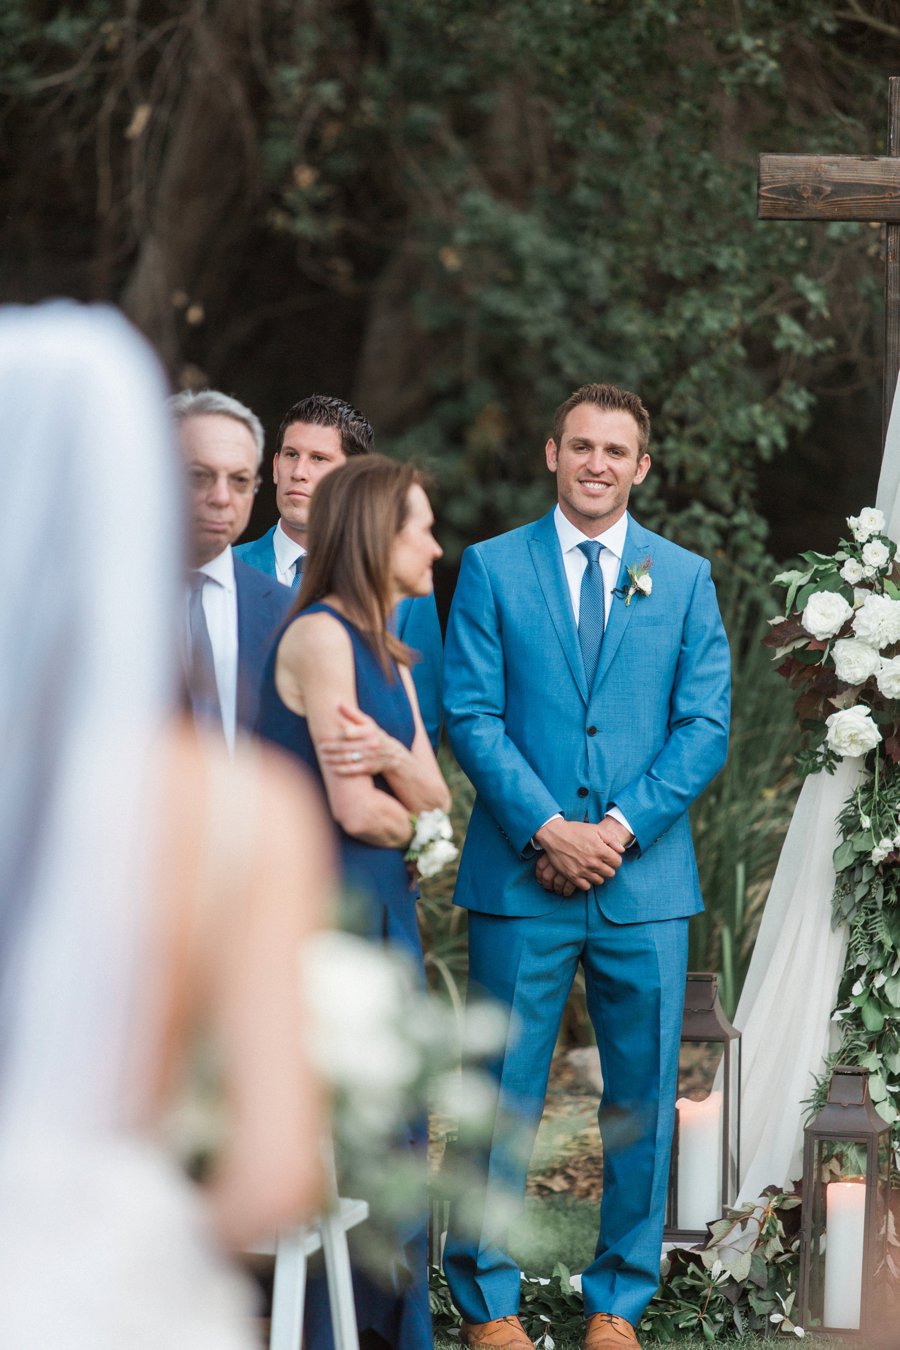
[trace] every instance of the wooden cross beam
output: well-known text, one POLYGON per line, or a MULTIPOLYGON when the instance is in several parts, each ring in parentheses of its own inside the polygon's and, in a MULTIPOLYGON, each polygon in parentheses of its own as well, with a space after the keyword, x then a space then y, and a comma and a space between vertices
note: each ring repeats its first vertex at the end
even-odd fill
POLYGON ((890 77, 887 157, 864 156, 760 155, 758 177, 758 218, 763 219, 876 222, 885 224, 885 340, 883 398, 883 438, 886 433, 900 366, 900 77, 890 77))

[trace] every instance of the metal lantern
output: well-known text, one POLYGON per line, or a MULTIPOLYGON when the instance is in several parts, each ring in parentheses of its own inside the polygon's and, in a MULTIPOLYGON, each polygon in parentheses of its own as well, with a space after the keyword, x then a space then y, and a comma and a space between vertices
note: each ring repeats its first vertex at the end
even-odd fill
POLYGON ((825 1106, 804 1131, 803 1194, 798 1319, 805 1328, 843 1333, 847 1331, 872 1332, 881 1326, 876 1293, 886 1274, 890 1181, 891 1129, 874 1108, 869 1096, 867 1069, 839 1065, 834 1069, 825 1106))
POLYGON ((707 1239, 707 1224, 720 1218, 725 1208, 736 1201, 739 1173, 740 1107, 740 1034, 727 1019, 719 1002, 717 976, 712 973, 687 973, 681 1040, 675 1126, 673 1136, 664 1242, 695 1244, 707 1239))

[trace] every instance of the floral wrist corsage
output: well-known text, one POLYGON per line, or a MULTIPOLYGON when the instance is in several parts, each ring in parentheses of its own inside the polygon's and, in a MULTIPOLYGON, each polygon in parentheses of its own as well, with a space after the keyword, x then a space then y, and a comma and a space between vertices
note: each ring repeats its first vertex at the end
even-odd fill
POLYGON ((407 862, 414 864, 420 877, 429 878, 434 876, 457 857, 458 850, 452 842, 453 833, 448 814, 438 808, 410 816, 413 835, 404 857, 407 862))

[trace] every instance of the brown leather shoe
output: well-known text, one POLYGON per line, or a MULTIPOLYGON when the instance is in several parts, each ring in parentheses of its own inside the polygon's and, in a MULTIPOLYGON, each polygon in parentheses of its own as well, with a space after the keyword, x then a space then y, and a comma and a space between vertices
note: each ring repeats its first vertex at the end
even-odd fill
POLYGON ((534 1346, 517 1316, 505 1316, 480 1324, 461 1323, 460 1335, 462 1343, 474 1350, 534 1350, 534 1346))
POLYGON ((584 1346, 586 1350, 640 1350, 634 1327, 625 1318, 607 1313, 596 1313, 586 1320, 584 1346))

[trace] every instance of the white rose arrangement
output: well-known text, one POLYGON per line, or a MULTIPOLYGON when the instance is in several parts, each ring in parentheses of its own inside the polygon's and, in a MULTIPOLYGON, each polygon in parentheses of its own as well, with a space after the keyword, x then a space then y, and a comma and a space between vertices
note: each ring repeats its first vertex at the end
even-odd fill
POLYGON ((801 567, 780 574, 774 581, 786 590, 784 609, 766 640, 781 661, 779 671, 798 692, 797 713, 810 744, 799 756, 803 771, 831 770, 840 758, 865 756, 879 747, 891 763, 900 761, 900 573, 897 544, 885 534, 885 516, 879 509, 868 507, 848 519, 850 534, 833 554, 803 553, 801 567))
POLYGON ((765 641, 776 650, 780 672, 797 693, 796 710, 806 743, 798 759, 803 772, 832 771, 840 761, 850 761, 855 771, 846 778, 853 785, 838 817, 838 844, 833 853, 832 924, 847 927, 847 958, 831 1020, 839 1027, 840 1043, 815 1086, 812 1101, 815 1110, 823 1105, 833 1062, 860 1065, 868 1070, 871 1099, 878 1113, 893 1126, 894 1157, 900 1160, 900 1062, 896 1029, 900 1023, 900 570, 897 543, 886 535, 885 515, 874 507, 848 519, 849 533, 833 554, 804 552, 800 566, 775 578, 784 593, 783 610, 765 641))

